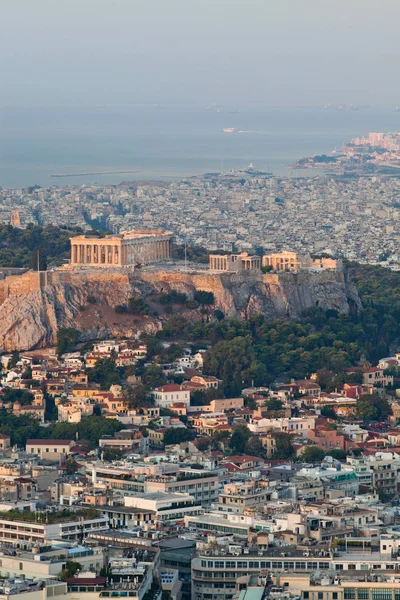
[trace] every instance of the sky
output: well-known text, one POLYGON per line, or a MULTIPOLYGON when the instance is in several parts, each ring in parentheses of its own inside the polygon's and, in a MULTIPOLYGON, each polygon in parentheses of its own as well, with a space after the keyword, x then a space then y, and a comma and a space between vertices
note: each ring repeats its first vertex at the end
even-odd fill
POLYGON ((400 105, 400 79, 397 74, 400 61, 400 0, 0 0, 0 103, 4 106, 23 105, 60 106, 146 104, 193 104, 250 105, 256 103, 272 106, 313 106, 328 103, 346 103, 384 105, 400 105))

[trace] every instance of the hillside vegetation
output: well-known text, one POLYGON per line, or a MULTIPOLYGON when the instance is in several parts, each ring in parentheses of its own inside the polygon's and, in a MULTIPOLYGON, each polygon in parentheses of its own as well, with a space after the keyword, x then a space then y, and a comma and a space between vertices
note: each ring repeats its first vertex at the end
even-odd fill
POLYGON ((246 321, 207 319, 194 322, 177 315, 173 316, 158 334, 159 338, 192 340, 196 345, 212 344, 205 356, 205 371, 223 380, 223 388, 226 395, 237 395, 244 385, 267 385, 279 379, 283 381, 292 378, 303 378, 317 372, 325 387, 333 389, 346 382, 351 383, 359 382, 359 374, 348 374, 347 368, 358 364, 363 358, 375 365, 380 358, 388 355, 398 347, 400 335, 400 274, 382 268, 352 263, 346 266, 349 275, 356 284, 365 310, 358 314, 354 309, 347 315, 331 310, 325 312, 318 308, 311 309, 298 321, 278 320, 268 321, 264 316, 258 315, 246 321))
POLYGON ((38 255, 41 269, 46 269, 48 265, 52 264, 61 265, 65 260, 69 259, 70 251, 70 237, 83 232, 78 228, 62 228, 50 225, 43 227, 34 225, 30 225, 25 229, 15 228, 9 225, 2 225, 0 228, 0 267, 28 268, 37 268, 38 255))

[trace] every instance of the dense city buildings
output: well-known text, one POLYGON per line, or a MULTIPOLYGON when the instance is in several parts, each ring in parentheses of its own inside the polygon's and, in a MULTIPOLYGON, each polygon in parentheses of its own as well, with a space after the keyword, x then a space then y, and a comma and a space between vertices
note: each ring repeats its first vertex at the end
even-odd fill
MULTIPOLYGON (((397 267, 397 180, 279 179, 249 169, 241 172, 164 184, 123 185, 107 188, 81 186, 19 193, 2 191, 4 202, 20 198, 21 206, 3 214, 3 220, 23 229, 31 222, 65 221, 74 202, 77 231, 65 239, 71 253, 63 266, 23 274, 4 271, 4 305, 33 294, 46 296, 62 278, 66 286, 60 297, 68 305, 73 277, 83 276, 91 291, 82 288, 74 301, 81 329, 71 319, 57 332, 57 349, 50 347, 3 354, 0 395, 0 595, 15 600, 91 600, 126 597, 142 600, 399 600, 400 450, 400 356, 395 338, 386 335, 386 321, 377 329, 382 337, 372 337, 376 321, 364 323, 361 303, 342 257, 397 267), (281 322, 259 312, 259 296, 254 296, 255 312, 228 319, 228 297, 223 281, 245 295, 243 283, 254 282, 266 296, 285 281, 300 295, 310 295, 307 316, 291 322, 287 303, 281 322), (122 315, 117 335, 90 326, 89 311, 112 323, 122 315), (186 262, 189 243, 211 249, 202 264, 186 262), (326 310, 319 304, 325 295, 332 300, 339 286, 347 302, 326 310), (185 244, 181 263, 172 256, 172 229, 176 241, 185 244), (95 226, 115 232, 109 235, 90 230, 95 226), (102 297, 103 284, 116 295, 102 297), (130 277, 134 287, 118 287, 130 277), (100 211, 88 218, 89 206, 100 211), (127 329, 128 318, 135 322, 135 329, 127 329), (300 293, 295 281, 305 281, 300 293), (28 213, 31 200, 37 208, 28 213)), ((289 288, 281 296, 288 303, 289 288)))
POLYGON ((334 176, 294 178, 273 177, 251 169, 226 174, 189 178, 168 183, 153 182, 129 183, 116 186, 96 185, 75 185, 60 187, 0 191, 0 221, 10 224, 12 212, 18 210, 21 223, 24 227, 29 223, 75 225, 87 230, 99 226, 115 233, 137 229, 160 229, 174 231, 176 242, 204 246, 209 249, 247 252, 261 247, 267 255, 289 250, 300 254, 326 255, 398 268, 400 261, 398 254, 398 233, 400 184, 397 178, 379 176, 344 178, 334 176))

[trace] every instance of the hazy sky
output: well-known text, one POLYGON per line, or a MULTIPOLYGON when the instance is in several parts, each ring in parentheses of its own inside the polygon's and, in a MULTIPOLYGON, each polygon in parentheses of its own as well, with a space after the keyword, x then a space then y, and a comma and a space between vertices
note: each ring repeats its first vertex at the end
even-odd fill
POLYGON ((3 104, 60 104, 216 103, 235 105, 257 102, 270 105, 314 105, 330 102, 400 105, 400 79, 398 75, 400 62, 400 0, 0 0, 0 99, 3 104))

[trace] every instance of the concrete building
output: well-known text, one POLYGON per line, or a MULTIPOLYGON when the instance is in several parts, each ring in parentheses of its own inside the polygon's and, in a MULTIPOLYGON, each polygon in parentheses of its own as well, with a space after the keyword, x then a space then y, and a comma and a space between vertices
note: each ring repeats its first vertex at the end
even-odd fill
POLYGON ((363 384, 367 386, 371 386, 386 387, 388 384, 393 385, 393 375, 386 375, 384 367, 372 367, 367 369, 363 373, 363 384))
POLYGON ((118 267, 156 262, 170 257, 170 244, 172 233, 161 230, 146 230, 138 229, 116 235, 110 235, 103 238, 85 235, 81 235, 71 238, 71 265, 82 265, 94 267, 118 267))
POLYGON ((156 387, 152 393, 155 401, 155 405, 165 408, 176 402, 183 403, 186 405, 190 405, 190 392, 181 385, 175 384, 167 384, 162 386, 156 387))
POLYGON ((156 492, 141 495, 129 496, 125 496, 124 501, 126 507, 131 507, 154 514, 153 518, 155 522, 170 521, 182 521, 186 515, 197 515, 203 512, 202 506, 199 502, 195 502, 194 496, 186 493, 175 493, 156 492))
POLYGON ((26 451, 29 456, 34 454, 45 460, 57 462, 64 459, 70 454, 71 448, 75 443, 71 440, 40 439, 28 439, 26 445, 26 451))
POLYGON ((11 439, 9 435, 1 433, 0 436, 0 450, 5 450, 10 447, 11 443, 11 439))
POLYGON ((108 518, 103 516, 92 516, 88 511, 88 518, 78 514, 75 515, 67 514, 63 512, 53 513, 48 512, 46 516, 42 516, 43 522, 38 522, 38 517, 36 512, 28 513, 24 512, 20 519, 16 512, 2 513, 0 520, 0 544, 9 544, 23 547, 32 543, 39 544, 44 544, 49 540, 61 539, 79 541, 89 533, 96 531, 108 530, 109 525, 108 518))

